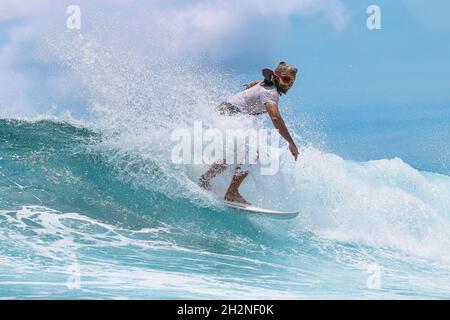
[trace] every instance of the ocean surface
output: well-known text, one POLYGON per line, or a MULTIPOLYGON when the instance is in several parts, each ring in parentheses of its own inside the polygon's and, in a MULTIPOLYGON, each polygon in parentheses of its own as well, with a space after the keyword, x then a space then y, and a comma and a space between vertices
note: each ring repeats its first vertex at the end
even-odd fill
POLYGON ((449 6, 448 1, 375 1, 382 11, 382 30, 368 30, 369 1, 262 1, 48 1, 0 0, 0 300, 19 299, 450 299, 450 161, 449 40, 449 6), (242 195, 256 205, 275 210, 299 210, 299 216, 290 220, 243 213, 224 206, 221 199, 233 175, 231 167, 213 181, 212 194, 196 185, 207 164, 174 164, 172 155, 176 142, 171 139, 177 130, 192 133, 194 124, 200 122, 205 129, 268 129, 274 127, 266 115, 255 117, 221 117, 213 110, 228 97, 243 89, 242 84, 261 78, 261 68, 274 68, 279 61, 288 61, 300 69, 294 87, 280 99, 280 111, 299 148, 300 156, 295 162, 285 143, 271 146, 270 152, 280 152, 279 170, 273 175, 261 175, 262 164, 253 165, 241 189, 242 195))
POLYGON ((170 160, 173 146, 171 135, 177 129, 192 129, 193 121, 201 121, 205 127, 224 129, 247 127, 270 128, 272 123, 263 117, 255 121, 242 117, 223 119, 213 109, 226 97, 240 89, 241 81, 253 80, 257 73, 238 75, 233 71, 168 57, 156 52, 148 58, 136 56, 116 45, 102 43, 103 37, 84 35, 48 44, 51 64, 77 86, 76 100, 62 103, 63 110, 39 113, 27 118, 14 115, 14 110, 0 118, 0 299, 359 299, 450 298, 450 104, 416 105, 387 104, 375 106, 363 101, 357 106, 328 106, 301 100, 301 85, 280 100, 282 113, 300 148, 300 158, 295 162, 284 144, 280 145, 280 171, 272 176, 260 176, 257 164, 241 187, 242 194, 253 203, 274 209, 299 210, 299 216, 291 220, 278 220, 268 217, 244 214, 225 207, 219 200, 232 176, 230 169, 213 181, 214 194, 198 188, 197 179, 208 166, 175 164, 170 160))
MULTIPOLYGON (((279 208, 300 209, 299 217, 287 221, 240 213, 224 207, 216 198, 198 188, 195 181, 205 167, 195 169, 167 164, 167 146, 158 132, 148 126, 139 136, 134 125, 111 132, 74 121, 53 119, 0 119, 0 299, 21 299, 227 299, 380 298, 399 299, 450 298, 450 181, 445 141, 449 141, 450 108, 444 105, 439 107, 399 107, 343 108, 301 111, 314 126, 289 123, 303 143, 299 160, 295 163, 285 148, 281 147, 281 168, 277 176, 263 177, 254 174, 243 184, 242 191, 250 200, 279 208), (320 143, 306 143, 315 130, 321 133, 320 143)), ((230 172, 217 179, 217 185, 226 186, 230 172)))

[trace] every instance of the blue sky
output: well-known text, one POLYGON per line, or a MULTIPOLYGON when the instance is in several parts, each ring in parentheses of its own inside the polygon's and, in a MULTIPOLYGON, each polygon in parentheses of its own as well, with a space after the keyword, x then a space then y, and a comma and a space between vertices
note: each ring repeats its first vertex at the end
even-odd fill
POLYGON ((119 0, 105 1, 65 1, 38 0, 32 1, 2 0, 0 7, 0 113, 32 114, 41 112, 53 104, 62 104, 73 99, 77 86, 63 77, 52 61, 41 61, 41 57, 34 54, 34 46, 50 35, 65 32, 66 7, 70 4, 78 4, 82 11, 83 32, 89 31, 90 27, 104 20, 113 20, 118 26, 114 32, 104 32, 105 39, 113 37, 116 44, 143 48, 134 54, 145 54, 147 46, 156 44, 164 48, 164 54, 184 56, 202 56, 208 63, 225 67, 241 77, 258 78, 261 67, 274 66, 281 60, 287 60, 301 69, 301 76, 291 95, 307 106, 358 106, 384 104, 442 104, 450 102, 450 2, 442 0, 421 1, 417 0, 299 0, 272 1, 260 0, 160 1, 119 0), (382 29, 370 31, 366 28, 367 6, 375 4, 381 8, 382 29))
MULTIPOLYGON (((294 91, 303 98, 306 104, 319 104, 335 106, 378 104, 430 104, 450 102, 450 1, 400 1, 396 0, 384 1, 372 1, 358 0, 344 2, 350 16, 348 23, 343 30, 337 31, 325 24, 316 21, 316 17, 308 18, 291 17, 292 25, 288 37, 271 49, 271 56, 266 63, 273 65, 282 57, 299 66, 302 71, 302 77, 294 91), (375 2, 381 9, 382 29, 369 31, 366 26, 366 8, 375 2)), ((255 67, 259 62, 255 61, 251 67, 255 67)))

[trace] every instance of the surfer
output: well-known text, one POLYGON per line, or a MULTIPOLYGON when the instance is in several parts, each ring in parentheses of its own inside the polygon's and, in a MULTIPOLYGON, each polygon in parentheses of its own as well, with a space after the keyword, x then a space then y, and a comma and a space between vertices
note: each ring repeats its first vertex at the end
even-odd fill
MULTIPOLYGON (((280 62, 274 71, 267 69, 262 69, 263 81, 258 80, 245 84, 246 89, 230 97, 216 109, 220 114, 231 116, 238 114, 257 115, 267 113, 271 119, 275 128, 279 131, 280 135, 288 142, 290 151, 296 161, 299 154, 298 149, 287 128, 279 110, 278 104, 279 98, 282 94, 286 94, 293 85, 296 79, 297 69, 285 62, 280 62)), ((236 202, 249 205, 250 203, 241 196, 238 190, 242 183, 248 175, 248 171, 245 171, 238 165, 235 170, 231 183, 224 197, 226 201, 236 202)), ((227 165, 225 161, 221 161, 213 164, 199 179, 199 185, 206 190, 211 190, 210 180, 226 169, 227 165)))

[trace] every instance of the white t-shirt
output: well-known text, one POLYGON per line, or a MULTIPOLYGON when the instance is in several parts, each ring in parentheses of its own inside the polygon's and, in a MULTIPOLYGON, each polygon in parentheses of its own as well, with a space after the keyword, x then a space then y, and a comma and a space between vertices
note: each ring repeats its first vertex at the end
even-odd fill
POLYGON ((279 98, 279 94, 275 86, 265 86, 263 82, 254 86, 250 88, 240 92, 232 96, 225 101, 237 107, 244 113, 252 115, 255 115, 267 112, 265 104, 269 101, 272 101, 278 104, 279 98))

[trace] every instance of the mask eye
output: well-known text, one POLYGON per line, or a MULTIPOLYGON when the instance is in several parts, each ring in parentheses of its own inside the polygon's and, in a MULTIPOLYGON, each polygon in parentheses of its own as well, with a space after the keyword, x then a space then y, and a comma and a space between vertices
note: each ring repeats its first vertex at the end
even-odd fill
POLYGON ((282 75, 280 71, 275 71, 275 74, 280 80, 283 84, 290 85, 294 82, 295 78, 295 77, 288 75, 282 75))
POLYGON ((282 81, 283 82, 287 84, 292 84, 290 83, 294 82, 294 77, 290 76, 280 76, 280 78, 282 81))

